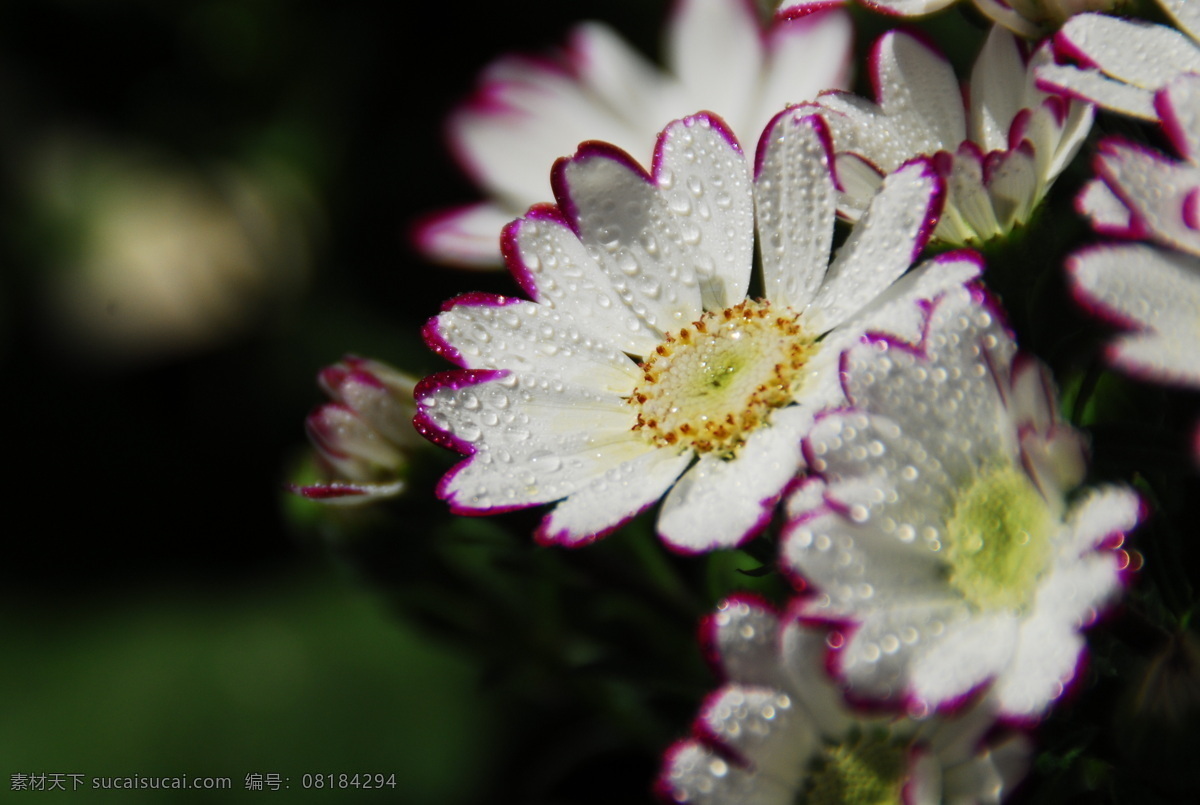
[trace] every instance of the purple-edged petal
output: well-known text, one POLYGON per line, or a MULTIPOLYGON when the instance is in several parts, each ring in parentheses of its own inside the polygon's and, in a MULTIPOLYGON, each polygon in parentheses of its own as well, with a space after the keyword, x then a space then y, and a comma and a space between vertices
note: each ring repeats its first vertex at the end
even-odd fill
POLYGON ((1153 92, 1106 76, 1096 68, 1080 68, 1068 65, 1050 64, 1037 68, 1038 86, 1045 91, 1061 94, 1073 98, 1092 102, 1106 109, 1130 116, 1151 120, 1157 119, 1153 104, 1153 92))
POLYGON ((897 31, 891 31, 882 36, 873 50, 871 58, 872 77, 878 102, 886 114, 894 119, 897 128, 905 132, 912 148, 910 152, 930 154, 955 146, 967 137, 961 90, 951 66, 944 56, 916 37, 897 31))
POLYGON ((1200 386, 1200 318, 1195 314, 1200 308, 1200 264, 1195 257, 1162 251, 1140 244, 1091 248, 1077 253, 1068 260, 1067 269, 1077 297, 1087 307, 1096 309, 1101 315, 1140 330, 1120 337, 1111 345, 1109 359, 1129 371, 1164 381, 1200 386))
POLYGON ((362 505, 397 496, 404 490, 406 485, 402 480, 388 483, 365 483, 335 482, 306 485, 289 485, 290 491, 308 499, 332 505, 347 506, 362 505))
POLYGON ((594 388, 619 394, 629 394, 642 375, 637 365, 602 333, 583 331, 570 315, 545 305, 493 296, 479 304, 460 304, 440 314, 431 325, 440 341, 453 349, 466 369, 502 369, 538 375, 568 383, 585 383, 594 388))
POLYGON ((414 242, 419 250, 430 259, 465 268, 494 269, 499 261, 499 240, 502 229, 512 218, 511 211, 494 203, 483 202, 436 213, 418 222, 414 230, 414 242))
POLYGON ((680 258, 689 262, 700 285, 703 308, 722 309, 744 298, 749 285, 754 243, 754 200, 747 162, 732 134, 722 121, 705 115, 698 115, 672 124, 660 136, 655 163, 655 175, 668 209, 675 218, 682 243, 680 258))
POLYGON ((1022 146, 999 154, 991 154, 985 164, 985 172, 988 190, 992 199, 996 219, 1004 230, 1008 230, 1018 223, 1027 220, 1032 210, 1032 204, 1040 198, 1038 191, 1039 175, 1033 150, 1028 143, 1022 143, 1022 146))
POLYGON ((584 143, 573 158, 556 163, 554 179, 559 204, 578 231, 580 240, 607 274, 610 283, 624 302, 647 324, 665 334, 697 319, 701 311, 701 292, 678 222, 667 207, 657 185, 627 153, 601 143, 584 143))
POLYGON ((783 112, 773 120, 760 141, 755 184, 755 200, 758 219, 765 295, 774 303, 802 310, 809 304, 820 287, 828 266, 832 245, 837 198, 832 169, 829 136, 823 119, 798 110, 783 112))
MULTIPOLYGON (((1038 612, 1022 624, 1022 641, 1014 648, 1005 674, 994 685, 993 692, 1003 713, 1018 718, 1040 715, 1048 705, 1061 697, 1067 685, 1074 677, 1084 646, 1084 640, 1077 630, 1059 614, 1039 608, 1038 612)), ((1064 577, 1063 584, 1073 583, 1075 579, 1064 577)))
POLYGON ((908 269, 932 233, 942 203, 944 184, 927 160, 919 160, 889 175, 867 211, 856 225, 830 266, 820 290, 809 306, 811 326, 820 331, 836 326, 857 312, 887 288, 908 269))
POLYGON ((701 107, 712 109, 731 119, 742 120, 747 118, 755 98, 747 89, 756 86, 764 56, 764 46, 755 7, 749 2, 722 0, 680 0, 674 9, 666 42, 667 63, 686 87, 705 88, 701 107))
MULTIPOLYGON (((818 93, 834 87, 846 86, 849 82, 853 49, 853 25, 850 17, 839 9, 831 9, 826 1, 810 13, 778 22, 769 29, 767 65, 757 104, 762 112, 771 115, 788 106, 814 99, 818 93)), ((761 131, 769 119, 751 120, 751 133, 761 131)), ((743 137, 750 137, 750 132, 744 132, 743 137)))
POLYGON ((800 439, 811 420, 812 411, 806 407, 789 407, 774 412, 769 425, 752 433, 734 460, 724 460, 708 453, 678 481, 664 502, 658 524, 660 534, 667 544, 681 551, 693 553, 737 545, 763 527, 786 485, 802 465, 800 439))
POLYGON ((939 165, 949 164, 949 172, 946 178, 948 198, 953 202, 946 205, 936 231, 937 235, 946 241, 963 243, 984 240, 997 236, 1004 232, 997 218, 992 198, 985 183, 984 156, 973 142, 963 142, 951 158, 948 154, 940 160, 939 165))
POLYGON ((1083 55, 1089 64, 1096 66, 1106 74, 1139 87, 1156 90, 1178 74, 1200 71, 1200 49, 1184 34, 1165 26, 1089 13, 1074 16, 1065 24, 1058 34, 1058 45, 1083 55))
POLYGON ((1121 237, 1131 237, 1136 235, 1131 211, 1103 180, 1094 179, 1087 182, 1077 198, 1076 205, 1078 212, 1088 218, 1093 228, 1100 234, 1121 237))
MULTIPOLYGON (((632 121, 657 120, 662 121, 695 111, 690 104, 674 104, 677 108, 663 108, 671 106, 670 97, 680 92, 676 82, 660 70, 607 25, 586 21, 573 29, 569 37, 568 57, 573 73, 579 80, 598 108, 621 124, 622 135, 616 139, 605 139, 627 150, 643 147, 642 139, 649 133, 649 128, 632 121)), ((549 170, 549 161, 562 154, 570 153, 576 144, 572 144, 567 148, 555 154, 547 154, 548 160, 543 170, 549 170)), ((561 121, 556 118, 545 120, 546 125, 571 125, 571 121, 561 121)), ((598 130, 579 139, 592 139, 601 136, 598 130)))
POLYGON ((1111 139, 1105 141, 1096 160, 1097 171, 1137 219, 1138 230, 1171 247, 1200 256, 1200 222, 1196 218, 1197 197, 1200 193, 1200 168, 1191 164, 1175 162, 1135 144, 1111 139))
POLYGON ((506 57, 488 66, 472 99, 447 119, 448 134, 456 155, 471 175, 502 204, 517 212, 533 201, 547 197, 550 162, 555 156, 570 153, 578 143, 592 136, 624 144, 631 140, 627 126, 582 90, 574 78, 559 63, 523 57, 506 57))
POLYGON ((568 314, 588 334, 602 334, 626 352, 635 355, 647 355, 659 342, 661 335, 627 307, 603 271, 566 223, 553 208, 540 207, 533 210, 524 218, 514 222, 505 230, 504 245, 506 258, 518 281, 540 302, 568 314))
MULTIPOLYGON (((853 332, 861 327, 875 333, 885 333, 898 341, 917 343, 923 342, 930 318, 930 302, 950 298, 961 300, 970 296, 967 285, 984 271, 982 259, 977 253, 969 251, 945 252, 923 263, 898 279, 885 291, 860 310, 858 314, 824 339, 832 344, 842 330, 853 332)), ((854 342, 848 339, 838 350, 849 348, 854 342)))
POLYGON ((1071 541, 1064 546, 1064 551, 1078 555, 1107 544, 1134 530, 1145 516, 1143 504, 1137 494, 1129 488, 1109 486, 1092 491, 1072 512, 1069 521, 1071 541))
MULTIPOLYGON (((972 618, 947 624, 941 635, 918 657, 914 659, 911 670, 911 689, 916 698, 934 708, 967 694, 1003 671, 1007 670, 1022 641, 1018 639, 1024 624, 1012 613, 1008 612, 978 613, 972 618)), ((1033 650, 1041 651, 1046 648, 1039 644, 1033 650)))
POLYGON ((690 452, 677 453, 650 448, 627 460, 593 468, 594 477, 576 486, 571 495, 547 515, 539 526, 536 537, 540 543, 573 547, 589 543, 618 527, 658 500, 685 469, 692 459, 690 452))
POLYGON ((794 791, 768 779, 760 780, 753 771, 718 753, 709 745, 698 740, 691 739, 675 744, 667 751, 663 771, 656 786, 666 801, 699 805, 727 805, 731 803, 743 803, 747 805, 790 805, 794 791))
POLYGON ((805 764, 795 762, 806 757, 817 747, 813 726, 807 723, 807 715, 796 707, 796 702, 787 693, 771 688, 734 685, 725 685, 708 702, 699 720, 711 737, 733 751, 735 757, 753 758, 753 770, 760 779, 778 781, 783 791, 795 791, 805 771, 805 764))
POLYGON ((997 25, 990 32, 971 72, 971 139, 986 152, 1007 149, 1009 128, 1017 114, 1025 105, 1025 84, 1012 79, 1025 73, 1025 63, 1015 36, 997 25))
POLYGON ((726 680, 751 685, 781 687, 786 684, 779 665, 780 641, 779 615, 763 602, 746 595, 735 595, 719 603, 715 612, 705 620, 702 629, 710 644, 708 648, 714 662, 726 680))
POLYGON ((557 500, 587 485, 592 479, 654 448, 630 434, 634 415, 618 398, 542 378, 511 375, 463 386, 452 372, 447 378, 428 378, 417 391, 421 423, 428 436, 454 445, 471 456, 443 478, 438 493, 461 512, 520 507, 557 500), (578 419, 586 410, 590 427, 585 432, 578 427, 578 419))
POLYGON ((1172 143, 1179 155, 1192 164, 1200 164, 1200 76, 1189 74, 1176 78, 1158 92, 1155 102, 1165 133, 1170 137, 1172 143))
POLYGON ((1056 35, 1055 44, 1058 49, 1077 57, 1094 70, 1057 66, 1044 66, 1039 70, 1038 79, 1043 85, 1058 91, 1096 101, 1099 105, 1151 120, 1156 119, 1152 99, 1153 93, 1177 75, 1200 71, 1200 48, 1183 34, 1166 26, 1090 13, 1073 16, 1056 35), (1106 81, 1104 76, 1111 77, 1115 82, 1106 81))

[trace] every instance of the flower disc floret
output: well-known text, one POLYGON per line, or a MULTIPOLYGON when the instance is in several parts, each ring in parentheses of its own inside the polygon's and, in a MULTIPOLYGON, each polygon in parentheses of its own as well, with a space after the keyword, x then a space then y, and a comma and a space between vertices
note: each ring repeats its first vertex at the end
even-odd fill
POLYGON ((1004 460, 987 467, 962 487, 947 520, 943 545, 949 583, 976 612, 1008 610, 1024 613, 1032 606, 1040 579, 1050 564, 1049 532, 1054 526, 1051 511, 1025 471, 1004 460))
POLYGON ((853 729, 840 741, 828 743, 819 750, 811 763, 807 785, 800 801, 807 805, 900 805, 909 765, 908 742, 879 729, 869 730, 853 729))
POLYGON ((691 447, 698 452, 732 457, 750 434, 768 420, 769 411, 792 403, 802 381, 802 371, 813 348, 813 340, 799 324, 800 315, 786 309, 777 313, 767 301, 746 300, 730 308, 706 312, 698 321, 668 336, 641 365, 643 376, 629 400, 638 413, 635 428, 654 445, 691 447))

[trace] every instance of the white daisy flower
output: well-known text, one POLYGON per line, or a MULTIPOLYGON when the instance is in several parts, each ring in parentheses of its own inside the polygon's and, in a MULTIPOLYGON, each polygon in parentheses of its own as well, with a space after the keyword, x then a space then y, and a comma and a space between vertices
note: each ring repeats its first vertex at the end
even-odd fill
POLYGON ((556 162, 553 180, 558 206, 538 206, 504 230, 504 255, 530 299, 471 295, 455 301, 425 329, 432 347, 467 370, 430 377, 417 387, 418 425, 429 437, 471 456, 444 478, 439 491, 457 512, 477 514, 562 500, 539 527, 539 540, 569 545, 585 543, 615 528, 665 495, 657 529, 670 546, 686 552, 736 545, 764 527, 783 489, 801 465, 800 439, 818 409, 841 400, 836 364, 838 354, 870 325, 901 333, 919 333, 924 314, 917 302, 973 278, 980 271, 975 255, 945 255, 902 277, 935 221, 943 184, 926 160, 896 170, 831 263, 836 193, 825 126, 819 118, 791 110, 778 115, 762 137, 753 174, 733 134, 720 119, 705 112, 674 123, 661 133, 649 174, 624 152, 606 143, 584 143, 574 157, 556 162), (756 220, 762 267, 760 298, 749 298, 756 220))
POLYGON ((483 71, 476 94, 448 118, 448 136, 458 160, 490 199, 434 215, 418 225, 415 235, 419 249, 432 260, 470 267, 500 267, 499 234, 504 225, 548 196, 547 166, 585 140, 601 140, 635 153, 669 121, 706 108, 721 115, 743 141, 752 142, 776 113, 788 104, 810 100, 821 90, 848 86, 853 31, 849 16, 829 2, 812 4, 811 13, 777 20, 764 27, 753 4, 736 0, 677 0, 665 31, 665 72, 647 61, 607 26, 588 22, 574 29, 565 52, 553 58, 503 57, 483 71))
POLYGON ((1099 233, 1151 239, 1174 250, 1167 251, 1143 244, 1102 245, 1079 250, 1067 260, 1067 272, 1076 299, 1086 308, 1130 331, 1110 343, 1106 355, 1112 363, 1134 375, 1154 380, 1200 387, 1200 76, 1189 74, 1175 79, 1157 93, 1155 103, 1166 135, 1184 161, 1173 160, 1144 146, 1115 137, 1103 141, 1096 159, 1097 179, 1087 186, 1078 203, 1099 233))
POLYGON ((918 154, 937 155, 937 165, 947 178, 948 199, 934 238, 952 244, 978 243, 1003 235, 1028 221, 1060 172, 1067 166, 1089 131, 1094 114, 1091 105, 1047 95, 1034 87, 1034 70, 1051 59, 1047 47, 1037 50, 1027 64, 1020 43, 1007 31, 993 27, 972 71, 968 110, 950 63, 928 43, 900 31, 890 31, 877 41, 869 61, 877 102, 842 92, 823 93, 818 99, 832 130, 838 173, 844 189, 838 212, 853 220, 861 213, 882 177, 918 154))
POLYGON ((1060 419, 1048 372, 1034 360, 1018 356, 995 311, 963 294, 946 294, 937 303, 926 334, 917 345, 882 337, 847 351, 841 373, 853 408, 820 418, 807 438, 805 451, 815 475, 791 494, 782 554, 785 568, 816 588, 803 613, 840 623, 832 665, 857 696, 902 702, 920 712, 950 703, 989 682, 1001 713, 1014 718, 1033 718, 1044 712, 1074 677, 1085 648, 1081 630, 1118 596, 1130 557, 1118 547, 1143 515, 1138 496, 1129 488, 1108 486, 1067 499, 1085 473, 1083 437, 1060 419))
POLYGON ((1081 14, 1069 20, 1054 37, 1055 49, 1062 55, 1080 62, 1081 66, 1048 63, 1038 66, 1038 83, 1043 89, 1086 100, 1106 109, 1149 120, 1159 119, 1154 106, 1154 94, 1176 77, 1191 72, 1200 72, 1200 5, 1192 0, 1156 0, 1180 30, 1139 20, 1128 20, 1101 14, 1081 14))
POLYGON ((866 716, 846 706, 823 665, 826 630, 803 625, 795 616, 781 619, 764 603, 746 595, 724 600, 702 628, 725 684, 708 698, 695 725, 695 735, 669 748, 656 787, 664 800, 699 805, 790 805, 796 802, 999 803, 1011 792, 1028 767, 1029 741, 1020 733, 984 738, 994 723, 994 712, 986 698, 951 716, 934 716, 921 720, 900 716, 866 716))
MULTIPOLYGON (((996 23, 1021 36, 1036 38, 1045 34, 1047 30, 1061 24, 1073 15, 1089 11, 1107 11, 1121 4, 1124 0, 972 0, 976 9, 996 23)), ((938 12, 954 4, 959 0, 859 0, 863 5, 879 13, 907 17, 922 16, 938 12)), ((780 13, 786 13, 789 7, 804 7, 809 3, 793 3, 783 0, 780 13)))

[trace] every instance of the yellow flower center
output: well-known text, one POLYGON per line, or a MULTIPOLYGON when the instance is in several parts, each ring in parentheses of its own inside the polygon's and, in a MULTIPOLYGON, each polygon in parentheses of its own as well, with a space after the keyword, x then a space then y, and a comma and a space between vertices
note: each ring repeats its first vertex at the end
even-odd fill
POLYGON ((908 743, 881 733, 849 735, 843 742, 827 745, 814 758, 805 786, 795 801, 800 805, 898 805, 903 801, 902 792, 907 775, 908 743))
POLYGON ((706 312, 697 322, 669 335, 642 364, 643 380, 627 400, 637 409, 636 429, 655 445, 689 447, 699 452, 713 452, 731 458, 753 430, 766 422, 771 410, 792 403, 802 379, 804 366, 814 350, 814 340, 799 323, 800 314, 789 309, 773 311, 768 301, 747 300, 724 310, 706 312))
POLYGON ((1038 588, 1038 582, 1050 563, 1054 520, 1049 507, 1023 470, 1005 460, 985 469, 961 490, 946 529, 946 555, 948 580, 977 611, 1014 610, 1022 613, 1030 606, 1038 588))

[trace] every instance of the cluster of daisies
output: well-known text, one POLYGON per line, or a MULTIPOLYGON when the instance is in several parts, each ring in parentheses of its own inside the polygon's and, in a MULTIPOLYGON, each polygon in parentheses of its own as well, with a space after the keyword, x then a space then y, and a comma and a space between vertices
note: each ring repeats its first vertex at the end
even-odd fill
MULTIPOLYGON (((1093 172, 1076 201, 1093 234, 1058 270, 1081 307, 1123 331, 1106 346, 1110 365, 1137 378, 1200 388, 1200 3, 1157 0, 1169 25, 1124 18, 1105 0, 973 0, 991 21, 965 86, 936 44, 900 28, 880 35, 864 60, 874 98, 846 92, 853 70, 851 17, 839 3, 678 0, 668 21, 665 70, 652 65, 603 25, 582 25, 554 59, 508 57, 493 64, 448 126, 458 154, 490 199, 428 217, 417 230, 420 249, 437 261, 478 268, 505 265, 517 282, 512 295, 468 293, 450 301, 423 331, 430 348, 458 367, 415 383, 386 366, 354 357, 321 376, 333 400, 308 422, 332 481, 299 490, 313 498, 352 503, 396 495, 414 432, 465 456, 437 486, 453 513, 475 515, 550 505, 534 536, 543 545, 583 547, 649 510, 667 548, 688 555, 767 541, 796 594, 785 602, 738 594, 721 602, 701 630, 723 684, 702 704, 691 735, 667 749, 656 788, 667 801, 703 803, 998 802, 1010 794, 1029 766, 1030 730, 1080 677, 1086 629, 1117 602, 1136 562, 1123 543, 1147 512, 1129 483, 1088 483, 1089 438, 1064 418, 1051 370, 1020 347, 980 253, 1024 234, 1054 183, 1070 167, 1093 172), (1095 120, 1122 116, 1159 130, 1170 153, 1122 137, 1090 137, 1095 120)), ((953 0, 863 0, 869 9, 898 16, 932 13, 953 0)))

